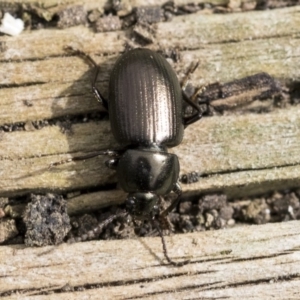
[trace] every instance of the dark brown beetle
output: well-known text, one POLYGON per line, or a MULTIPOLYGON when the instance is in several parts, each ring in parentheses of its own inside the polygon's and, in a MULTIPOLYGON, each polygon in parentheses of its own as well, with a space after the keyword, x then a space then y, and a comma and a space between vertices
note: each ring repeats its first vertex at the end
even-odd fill
MULTIPOLYGON (((79 241, 91 238, 100 232, 104 226, 119 216, 130 214, 134 220, 151 220, 160 233, 163 243, 165 257, 171 263, 177 265, 168 257, 163 237, 160 229, 155 220, 165 216, 178 205, 182 191, 178 180, 180 167, 178 159, 176 155, 168 153, 167 149, 179 145, 183 138, 184 128, 202 118, 202 112, 199 106, 185 96, 175 73, 167 60, 160 55, 148 49, 134 49, 123 54, 116 62, 110 76, 108 101, 103 97, 95 85, 98 74, 98 67, 92 86, 93 92, 96 97, 108 111, 113 135, 120 145, 120 150, 109 150, 97 153, 96 155, 107 155, 111 158, 105 163, 108 167, 116 169, 119 184, 124 191, 128 193, 126 201, 126 211, 111 217, 85 236, 75 239, 79 241), (166 210, 159 214, 158 204, 162 197, 172 191, 178 195, 166 210), (183 100, 194 108, 195 113, 188 117, 184 117, 183 106, 183 100)), ((82 52, 95 66, 97 66, 95 62, 82 52)))

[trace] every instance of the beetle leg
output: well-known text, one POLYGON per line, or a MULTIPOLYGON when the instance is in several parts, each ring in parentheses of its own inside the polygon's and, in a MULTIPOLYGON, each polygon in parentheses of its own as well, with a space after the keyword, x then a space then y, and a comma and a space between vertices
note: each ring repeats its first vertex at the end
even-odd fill
POLYGON ((95 60, 88 54, 83 51, 76 49, 71 46, 67 46, 66 48, 65 46, 65 50, 69 51, 82 57, 88 61, 88 62, 94 66, 96 70, 94 78, 92 82, 92 91, 97 100, 101 103, 104 108, 108 111, 108 101, 104 98, 96 87, 95 85, 99 72, 99 68, 95 60))
POLYGON ((203 117, 203 113, 200 107, 194 102, 190 99, 183 93, 183 97, 184 101, 195 109, 196 111, 193 115, 186 117, 183 118, 183 122, 185 127, 186 127, 191 124, 199 120, 203 117))
POLYGON ((189 125, 194 123, 201 119, 203 116, 203 114, 201 113, 197 114, 199 113, 195 114, 189 117, 184 118, 184 126, 185 128, 189 125))
POLYGON ((169 207, 164 210, 160 215, 160 217, 164 218, 165 217, 177 206, 180 201, 180 197, 182 194, 182 190, 180 185, 179 182, 177 182, 174 187, 173 192, 177 194, 177 198, 173 200, 169 207))
POLYGON ((184 91, 187 85, 188 80, 190 75, 196 70, 199 65, 199 61, 195 62, 197 63, 191 64, 184 78, 181 83, 183 98, 184 101, 193 108, 193 109, 197 111, 192 115, 188 117, 183 118, 183 122, 185 127, 199 120, 203 117, 204 114, 208 114, 209 112, 209 103, 206 101, 200 101, 196 102, 197 98, 198 95, 204 91, 206 87, 201 87, 196 90, 191 98, 187 97, 187 96, 184 91), (201 104, 206 104, 208 108, 204 111, 202 111, 199 105, 201 104))
POLYGON ((191 99, 185 94, 184 90, 187 84, 188 79, 190 74, 191 74, 195 71, 199 64, 199 62, 198 61, 195 65, 191 65, 181 85, 183 92, 182 90, 183 99, 188 105, 192 106, 193 109, 197 111, 192 115, 187 117, 185 117, 183 118, 183 122, 185 127, 201 119, 203 115, 203 113, 201 109, 198 104, 196 104, 194 100, 195 100, 196 96, 202 91, 202 88, 197 90, 191 98, 193 99, 191 99))
POLYGON ((122 218, 128 216, 128 213, 125 211, 121 211, 111 216, 102 222, 100 223, 92 229, 88 231, 88 232, 78 237, 69 238, 67 241, 67 243, 81 242, 84 241, 94 239, 98 237, 102 231, 104 227, 111 223, 116 219, 120 217, 122 218))
POLYGON ((92 83, 92 89, 93 93, 97 100, 101 103, 104 108, 108 111, 108 101, 102 96, 100 92, 96 87, 96 83, 99 72, 99 68, 96 64, 96 70, 93 82, 92 83))

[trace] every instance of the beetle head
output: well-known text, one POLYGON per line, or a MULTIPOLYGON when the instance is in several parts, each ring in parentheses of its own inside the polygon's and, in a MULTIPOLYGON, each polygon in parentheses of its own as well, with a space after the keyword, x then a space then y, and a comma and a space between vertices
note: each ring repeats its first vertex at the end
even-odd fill
POLYGON ((128 194, 128 196, 126 200, 126 207, 128 212, 132 215, 134 219, 141 220, 146 220, 153 219, 158 213, 159 207, 158 209, 158 204, 159 198, 156 194, 149 192, 140 192, 138 193, 132 193, 128 194))

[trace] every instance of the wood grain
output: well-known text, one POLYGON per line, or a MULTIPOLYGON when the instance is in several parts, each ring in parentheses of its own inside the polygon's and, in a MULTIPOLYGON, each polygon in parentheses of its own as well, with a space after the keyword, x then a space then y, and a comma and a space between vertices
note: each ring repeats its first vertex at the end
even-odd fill
MULTIPOLYGON (((255 226, 245 226, 226 230, 195 233, 166 237, 169 254, 176 261, 191 259, 191 263, 178 269, 164 264, 161 241, 157 238, 115 241, 99 241, 39 248, 26 248, 21 245, 0 247, 0 298, 5 299, 135 299, 296 299, 300 299, 300 249, 299 220, 293 222, 255 226)), ((0 198, 47 191, 67 192, 116 183, 115 173, 104 167, 104 157, 69 163, 49 168, 51 163, 99 150, 117 148, 107 120, 73 123, 52 125, 51 120, 104 111, 90 93, 90 81, 93 75, 91 67, 80 58, 66 51, 65 47, 71 45, 91 54, 100 66, 100 74, 97 84, 106 97, 110 69, 130 38, 130 31, 95 33, 89 28, 79 26, 62 30, 50 29, 23 32, 19 37, 0 36, 0 126, 9 128, 10 124, 24 123, 25 130, 9 132, 2 130, 0 134, 0 198), (37 130, 31 122, 49 120, 49 125, 37 130)), ((231 115, 207 118, 187 128, 183 143, 171 151, 177 154, 180 160, 182 173, 198 170, 203 176, 198 183, 183 186, 184 193, 224 192, 230 197, 246 196, 300 186, 300 110, 298 106, 287 106, 266 114, 231 115)), ((196 87, 217 81, 223 83, 260 72, 266 72, 275 77, 283 86, 297 84, 300 72, 299 15, 300 5, 283 9, 225 14, 211 14, 208 9, 184 16, 174 17, 171 21, 155 24, 155 42, 148 47, 154 50, 178 49, 181 59, 176 63, 170 61, 181 79, 192 61, 199 60, 199 67, 190 80, 196 87)), ((120 190, 104 190, 76 196, 68 200, 68 210, 71 215, 96 210, 105 206, 120 203, 126 198, 120 190)), ((244 5, 253 5, 253 1, 198 0, 195 4, 230 5, 229 10, 239 10, 244 5)), ((135 6, 164 4, 159 0, 122 1, 124 6, 120 14, 128 12, 135 6)), ((55 13, 64 5, 83 4, 83 1, 54 1, 43 1, 50 13, 55 13)), ((20 217, 24 208, 23 203, 6 207, 5 216, 20 217)), ((103 8, 106 1, 89 1, 84 1, 85 9, 103 8)), ((177 0, 175 5, 185 5, 187 1, 177 0)), ((36 1, 24 0, 28 4, 36 1)))
MULTIPOLYGON (((204 176, 196 183, 182 185, 183 192, 191 194, 223 192, 230 198, 262 194, 270 191, 298 187, 300 183, 300 158, 299 145, 300 110, 296 108, 279 110, 269 114, 216 117, 208 118, 188 128, 183 143, 170 151, 177 154, 180 160, 182 174, 197 170, 204 176)), ((77 124, 72 127, 72 134, 63 134, 58 126, 46 127, 41 130, 29 132, 17 132, 2 134, 2 146, 11 149, 9 156, 2 163, 2 172, 0 176, 0 190, 2 196, 16 195, 28 192, 41 192, 74 190, 82 188, 95 187, 116 182, 115 172, 107 169, 104 165, 105 157, 67 163, 60 166, 49 168, 50 164, 67 158, 79 156, 89 151, 93 152, 99 149, 115 148, 117 144, 112 139, 108 122, 102 122, 102 128, 97 123, 77 124), (37 153, 44 153, 37 157, 37 153), (33 144, 28 144, 29 139, 33 144)), ((68 210, 71 215, 96 210, 106 206, 122 203, 125 198, 125 194, 118 190, 109 190, 78 196, 69 200, 68 210)), ((20 205, 6 207, 6 214, 13 216, 21 216, 24 208, 20 210, 20 205)), ((0 156, 8 155, 5 150, 1 153, 0 148, 0 156)))
POLYGON ((300 244, 299 221, 285 223, 243 227, 225 230, 178 235, 166 238, 170 256, 177 261, 190 259, 191 263, 178 269, 164 264, 160 239, 156 238, 116 241, 100 241, 40 248, 26 248, 20 246, 0 247, 0 254, 2 258, 0 268, 0 294, 2 299, 81 299, 85 298, 126 299, 182 299, 186 297, 208 299, 216 298, 237 299, 283 299, 297 299, 299 295, 300 273, 300 244))
MULTIPOLYGON (((80 58, 65 52, 65 45, 76 44, 85 51, 92 54, 101 67, 100 85, 106 96, 109 72, 119 52, 124 50, 127 37, 124 32, 92 33, 90 29, 81 26, 62 30, 41 30, 25 32, 18 37, 1 36, 0 71, 0 107, 1 111, 0 124, 25 122, 25 131, 13 132, 1 132, 0 154, 2 170, 0 174, 0 196, 11 196, 35 192, 55 191, 60 192, 104 185, 116 182, 114 173, 103 167, 104 158, 97 158, 87 161, 76 162, 49 169, 50 163, 101 149, 113 148, 117 146, 112 137, 107 121, 71 125, 71 130, 64 133, 64 126, 48 126, 36 131, 32 125, 32 121, 64 117, 104 110, 93 98, 90 92, 91 68, 80 58)), ((231 197, 261 193, 277 188, 287 188, 299 186, 299 116, 298 108, 288 108, 266 115, 250 115, 207 118, 187 129, 184 142, 173 151, 180 157, 182 173, 198 170, 204 177, 197 184, 184 186, 184 192, 209 192, 222 191, 231 197)), ((224 15, 204 15, 200 12, 186 16, 174 17, 172 21, 156 24, 156 41, 150 48, 168 48, 175 45, 180 50, 181 58, 174 66, 180 77, 192 61, 199 60, 200 66, 193 76, 191 81, 197 86, 216 81, 225 82, 261 71, 266 71, 284 84, 299 81, 299 45, 297 35, 299 6, 289 8, 224 15)))
MULTIPOLYGON (((62 30, 42 30, 27 32, 16 38, 1 36, 0 41, 3 49, 0 53, 0 77, 2 88, 0 92, 0 107, 1 111, 0 124, 31 121, 39 119, 47 119, 70 115, 89 113, 93 111, 104 111, 92 97, 90 91, 90 81, 93 75, 91 68, 80 58, 72 56, 64 50, 66 46, 72 45, 92 54, 100 67, 99 87, 107 97, 107 82, 111 68, 117 57, 119 52, 123 51, 127 39, 124 32, 92 33, 88 28, 78 27, 62 30), (102 44, 103 39, 108 42, 102 44)), ((300 49, 296 31, 299 26, 297 15, 299 6, 279 10, 265 11, 253 13, 229 14, 230 18, 226 16, 217 15, 176 17, 170 22, 157 24, 157 42, 149 47, 154 49, 163 48, 167 49, 176 46, 180 51, 181 59, 178 63, 173 65, 181 78, 191 62, 199 60, 200 65, 190 80, 196 87, 217 81, 222 83, 264 71, 275 77, 283 83, 299 81, 299 58, 300 49), (252 24, 252 22, 257 13, 261 21, 252 24), (222 28, 222 33, 217 30, 218 26, 222 28), (167 40, 162 37, 169 36, 167 40), (224 17, 224 23, 220 24, 224 17), (234 24, 230 23, 233 18, 234 24), (273 31, 268 30, 269 26, 273 31)))
MULTIPOLYGON (((263 115, 249 115, 218 117, 207 118, 201 122, 189 127, 186 131, 183 143, 177 147, 171 150, 178 155, 181 165, 181 172, 185 173, 197 170, 204 176, 209 176, 201 179, 198 183, 184 186, 185 191, 208 191, 212 192, 226 189, 241 190, 246 189, 249 194, 255 192, 255 186, 261 185, 261 191, 273 190, 281 179, 287 187, 298 186, 299 167, 300 161, 299 142, 300 112, 299 108, 292 108, 263 115)), ((113 140, 108 122, 102 122, 102 126, 96 123, 76 124, 72 126, 71 133, 64 134, 58 126, 48 126, 40 130, 23 132, 2 133, 1 138, 3 147, 0 151, 0 155, 3 159, 2 166, 0 190, 2 195, 16 194, 28 191, 38 190, 59 191, 110 183, 115 181, 114 172, 105 168, 104 163, 104 157, 68 163, 55 167, 49 168, 50 164, 67 158, 79 156, 88 152, 94 152, 100 149, 113 149, 118 145, 113 140), (8 154, 6 149, 10 149, 8 154)))

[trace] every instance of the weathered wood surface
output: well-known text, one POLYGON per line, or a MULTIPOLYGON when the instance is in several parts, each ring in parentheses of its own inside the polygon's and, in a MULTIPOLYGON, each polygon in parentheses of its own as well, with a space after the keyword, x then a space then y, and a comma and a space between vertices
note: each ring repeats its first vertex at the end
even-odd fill
MULTIPOLYGON (((163 257, 160 238, 153 238, 119 241, 103 241, 38 248, 25 248, 21 246, 4 246, 0 248, 0 296, 4 299, 78 299, 92 298, 121 299, 131 298, 146 299, 220 298, 237 299, 299 299, 300 273, 300 248, 299 221, 287 223, 235 228, 221 231, 186 234, 167 238, 169 255, 176 260, 191 259, 191 264, 178 268, 162 265, 163 257)), ((0 133, 0 197, 35 192, 79 190, 83 188, 103 185, 116 181, 114 173, 104 167, 105 157, 75 162, 48 169, 51 163, 92 151, 116 147, 107 121, 73 124, 69 132, 63 133, 60 126, 47 126, 39 130, 33 129, 32 121, 103 111, 90 93, 90 67, 81 59, 65 52, 64 46, 73 45, 91 54, 102 68, 98 84, 106 95, 109 72, 115 60, 124 47, 128 35, 123 32, 93 33, 89 28, 78 27, 62 30, 40 30, 22 33, 19 37, 0 36, 0 125, 26 121, 26 131, 0 133)), ((183 186, 185 192, 205 192, 222 191, 233 197, 298 186, 300 182, 299 149, 300 108, 294 107, 277 110, 269 114, 215 117, 205 119, 187 129, 184 141, 174 152, 179 156, 182 172, 199 171, 205 175, 198 183, 183 186)), ((200 13, 175 18, 169 22, 156 24, 156 42, 148 47, 153 49, 178 47, 182 60, 173 65, 181 78, 191 62, 199 59, 201 65, 190 80, 197 86, 217 81, 222 83, 259 72, 267 72, 284 84, 299 81, 300 72, 299 16, 300 6, 285 9, 222 15, 208 15, 200 13)), ((122 202, 124 195, 121 191, 102 191, 78 196, 68 201, 68 211, 72 214, 122 202)), ((127 9, 133 6, 162 4, 162 1, 126 1, 127 9)), ((88 10, 103 5, 104 1, 84 1, 88 10)), ((22 206, 17 213, 12 207, 11 215, 20 216, 22 206)), ((216 0, 210 2, 216 5, 229 1, 216 0)), ((182 0, 177 0, 176 5, 187 3, 182 0)), ((72 4, 81 1, 65 1, 72 4)))
MULTIPOLYGON (((90 0, 66 0, 62 1, 52 0, 45 0, 39 2, 35 0, 10 0, 9 2, 12 4, 16 4, 20 3, 27 4, 32 4, 37 5, 37 3, 42 5, 45 9, 50 12, 55 13, 61 9, 65 5, 71 6, 76 5, 83 5, 86 10, 98 9, 100 10, 104 8, 107 4, 107 0, 96 0, 98 1, 90 0)), ((134 7, 149 6, 159 6, 163 5, 167 2, 163 0, 122 0, 122 14, 125 10, 128 14, 134 7)), ((253 2, 253 0, 241 0, 237 1, 223 0, 196 0, 192 2, 197 5, 198 4, 210 4, 216 6, 220 5, 225 6, 232 2, 231 7, 240 7, 241 5, 253 2)), ((177 0, 173 1, 176 6, 187 5, 186 0, 177 0)), ((284 7, 284 2, 289 0, 282 0, 283 4, 284 7)))
MULTIPOLYGON (((103 122, 72 125, 71 133, 62 133, 59 127, 51 126, 36 130, 30 125, 31 121, 76 114, 83 114, 102 109, 90 94, 90 67, 80 58, 66 54, 64 47, 71 44, 77 44, 90 54, 107 55, 94 57, 101 66, 99 83, 107 95, 107 83, 109 71, 119 52, 124 50, 125 36, 123 32, 100 33, 94 34, 88 28, 79 27, 63 30, 41 30, 24 33, 18 37, 0 37, 2 47, 0 73, 0 80, 3 87, 0 91, 0 124, 27 122, 27 131, 6 133, 1 133, 1 170, 0 196, 8 196, 36 191, 66 191, 115 182, 114 173, 103 167, 104 157, 64 165, 48 170, 49 164, 65 158, 100 149, 112 148, 116 146, 111 136, 108 122, 103 122)), ((210 175, 194 185, 185 186, 184 191, 225 191, 232 196, 268 191, 276 187, 281 188, 299 186, 299 108, 291 108, 265 115, 254 115, 218 117, 203 120, 187 129, 184 143, 173 151, 180 157, 182 173, 197 170, 206 175, 210 175)), ((168 48, 176 42, 182 58, 174 67, 182 74, 192 60, 200 59, 200 66, 191 80, 197 85, 216 81, 225 82, 264 70, 284 82, 299 81, 299 56, 300 48, 297 36, 299 21, 299 6, 277 10, 223 15, 203 15, 199 14, 177 17, 170 22, 157 24, 157 44, 150 46, 155 49, 159 45, 168 48), (194 50, 183 50, 187 47, 194 50)))
MULTIPOLYGON (((202 178, 198 183, 183 186, 185 191, 199 191, 203 192, 224 191, 237 195, 239 190, 244 190, 246 194, 251 194, 251 190, 263 192, 281 187, 285 188, 299 185, 300 141, 300 109, 296 107, 267 114, 219 117, 207 118, 200 123, 187 129, 183 144, 171 150, 178 155, 181 163, 181 169, 183 173, 196 170, 209 177, 202 178)), ((108 122, 103 122, 102 127, 95 123, 73 125, 71 134, 63 134, 58 126, 49 126, 37 131, 2 133, 2 156, 9 155, 9 159, 3 160, 0 184, 2 195, 14 194, 32 190, 46 191, 51 189, 56 191, 68 189, 80 188, 116 182, 114 171, 106 169, 104 165, 105 158, 101 157, 84 161, 73 162, 50 168, 50 164, 72 156, 79 156, 83 153, 99 149, 114 148, 115 144, 111 136, 108 122), (10 149, 8 154, 6 149, 10 149)))
MULTIPOLYGON (((90 68, 82 59, 72 56, 45 59, 32 62, 27 60, 19 62, 0 62, 0 76, 3 87, 0 91, 0 106, 2 113, 0 117, 0 124, 24 121, 29 121, 39 119, 58 117, 103 110, 90 94, 90 80, 93 75, 90 68), (6 85, 16 85, 20 86, 5 88, 6 85)), ((217 81, 226 82, 264 71, 285 82, 295 81, 299 79, 298 69, 300 65, 298 57, 300 52, 300 47, 297 38, 292 36, 258 41, 245 41, 234 44, 203 45, 200 50, 188 51, 181 51, 181 62, 174 66, 178 73, 184 73, 192 61, 200 60, 200 65, 192 77, 191 82, 199 86, 217 81)), ((105 94, 107 94, 107 83, 109 71, 118 55, 111 55, 103 57, 94 57, 101 66, 101 72, 99 85, 103 88, 105 94)), ((51 54, 46 52, 45 55, 68 55, 62 50, 63 44, 72 44, 64 41, 64 37, 53 32, 53 42, 49 35, 50 42, 59 43, 56 39, 62 39, 60 52, 51 54)), ((82 34, 87 33, 87 28, 79 28, 76 30, 82 34)), ((81 41, 80 35, 77 37, 66 30, 76 41, 81 41)), ((10 60, 14 58, 10 56, 6 58, 3 53, 2 58, 10 60)), ((99 50, 95 43, 94 47, 95 51, 99 50)), ((25 55, 25 58, 34 59, 31 57, 25 55)), ((90 45, 87 40, 84 45, 90 45)), ((120 46, 117 50, 124 50, 120 46)), ((94 51, 90 47, 87 51, 94 51)), ((42 45, 45 45, 46 37, 42 45)), ((100 39, 105 37, 98 37, 100 44, 100 39)), ((43 48, 39 51, 43 53, 43 48)))
POLYGON ((170 256, 178 261, 190 258, 191 264, 177 268, 164 265, 160 238, 152 238, 117 241, 98 241, 69 245, 65 244, 53 247, 33 248, 25 248, 21 246, 0 247, 0 299, 26 299, 30 300, 45 299, 179 299, 190 298, 194 299, 300 299, 300 221, 286 223, 244 227, 226 230, 178 235, 166 238, 170 256))
MULTIPOLYGON (((35 0, 10 0, 9 2, 11 5, 20 3, 28 5, 38 5, 38 4, 47 10, 47 15, 51 16, 56 13, 60 10, 65 6, 83 5, 86 10, 90 10, 97 9, 101 11, 108 4, 107 0, 66 0, 62 1, 52 0, 45 0, 39 2, 35 0)), ((229 11, 240 11, 242 7, 244 11, 245 10, 252 10, 255 8, 258 1, 254 0, 194 0, 192 3, 195 5, 207 4, 211 5, 215 7, 223 7, 227 6, 229 11)), ((162 6, 167 2, 163 0, 123 0, 121 3, 123 9, 117 13, 121 16, 130 13, 134 7, 149 6, 162 6)), ((290 0, 268 0, 268 7, 272 8, 289 6, 295 4, 290 0)), ((175 6, 184 6, 191 3, 184 0, 173 0, 175 6)))

